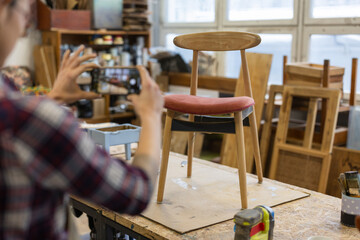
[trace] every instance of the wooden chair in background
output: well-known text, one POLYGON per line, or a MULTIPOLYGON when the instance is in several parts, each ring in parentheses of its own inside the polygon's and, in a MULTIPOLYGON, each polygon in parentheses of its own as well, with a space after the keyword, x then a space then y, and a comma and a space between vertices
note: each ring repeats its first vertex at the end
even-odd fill
POLYGON ((285 86, 283 93, 283 103, 280 110, 279 122, 278 122, 274 146, 272 157, 269 177, 280 181, 325 193, 328 179, 331 161, 331 156, 334 138, 334 134, 336 125, 341 94, 339 89, 331 89, 315 87, 285 86), (307 119, 303 142, 301 146, 287 142, 290 117, 294 97, 309 98, 307 119), (313 145, 313 139, 317 113, 318 99, 327 100, 326 109, 322 105, 322 112, 326 112, 322 134, 322 139, 319 148, 313 145), (279 159, 282 154, 281 163, 279 163, 279 159), (318 173, 320 169, 320 176, 318 173), (283 168, 279 171, 280 167, 283 168), (310 182, 309 178, 312 178, 310 182))
POLYGON ((243 32, 208 32, 204 33, 190 34, 179 36, 174 39, 174 44, 179 47, 193 50, 193 55, 192 74, 190 88, 190 95, 170 95, 165 97, 165 106, 167 109, 164 131, 162 158, 160 173, 157 201, 161 203, 163 199, 168 163, 171 135, 171 131, 184 131, 189 132, 188 149, 188 169, 187 176, 191 178, 192 170, 193 144, 194 132, 219 133, 236 133, 238 157, 238 170, 242 208, 247 208, 246 164, 245 155, 244 138, 243 121, 246 119, 251 127, 252 139, 258 177, 258 181, 262 183, 262 171, 257 131, 255 111, 253 109, 254 101, 252 97, 252 92, 245 50, 257 46, 261 41, 260 37, 255 34, 243 32), (240 49, 245 93, 245 97, 221 98, 207 98, 196 96, 198 81, 198 55, 199 51, 233 51, 240 49), (189 114, 189 121, 184 121, 176 119, 179 115, 189 114), (219 115, 221 114, 234 114, 234 117, 216 117, 207 115, 219 115))
MULTIPOLYGON (((275 116, 275 103, 276 95, 282 95, 283 93, 284 86, 288 84, 288 74, 286 69, 287 61, 287 56, 284 56, 283 67, 283 85, 272 85, 270 86, 265 114, 264 123, 262 127, 260 147, 260 152, 262 159, 262 164, 266 172, 266 166, 271 165, 271 163, 267 165, 268 155, 273 151, 270 151, 272 126, 278 120, 275 116)), ((348 105, 341 104, 339 108, 339 112, 343 111, 349 111, 349 106, 354 106, 356 101, 356 88, 357 70, 358 62, 357 58, 353 58, 352 61, 351 88, 349 103, 348 105)), ((334 143, 336 145, 342 145, 346 143, 346 138, 347 128, 341 127, 335 130, 334 143)), ((330 65, 329 60, 324 60, 322 82, 322 87, 329 87, 329 73, 330 65)), ((315 133, 314 142, 321 143, 322 131, 321 129, 321 133, 315 133)), ((294 136, 294 135, 303 137, 304 132, 300 133, 299 131, 291 130, 292 132, 289 133, 290 136, 294 136)), ((323 128, 326 111, 322 111, 322 120, 320 126, 322 130, 323 128)), ((326 103, 321 106, 326 109, 326 103)))

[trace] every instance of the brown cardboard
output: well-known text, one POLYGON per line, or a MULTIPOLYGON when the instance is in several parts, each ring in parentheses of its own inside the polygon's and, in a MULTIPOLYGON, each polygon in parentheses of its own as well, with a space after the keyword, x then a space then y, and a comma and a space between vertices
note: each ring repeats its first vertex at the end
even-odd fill
MULTIPOLYGON (((161 204, 156 203, 156 188, 149 207, 142 215, 180 233, 184 233, 224 221, 232 219, 235 214, 240 210, 240 194, 237 170, 232 168, 216 168, 204 160, 194 159, 193 166, 193 173, 191 178, 186 178, 186 166, 181 167, 185 159, 183 155, 171 153, 169 160, 169 166, 165 188, 164 199, 161 204)), ((247 184, 249 208, 252 208, 258 205, 276 206, 291 201, 309 196, 309 194, 291 189, 266 178, 262 184, 257 184, 257 177, 253 175, 247 174, 247 184)))

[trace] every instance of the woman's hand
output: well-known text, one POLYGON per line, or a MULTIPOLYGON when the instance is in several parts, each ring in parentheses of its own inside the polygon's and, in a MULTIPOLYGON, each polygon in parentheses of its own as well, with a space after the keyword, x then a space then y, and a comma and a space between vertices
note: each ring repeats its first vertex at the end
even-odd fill
POLYGON ((136 66, 140 74, 141 80, 141 84, 142 86, 140 95, 129 95, 128 98, 133 104, 136 112, 141 120, 148 118, 160 117, 163 109, 164 101, 159 88, 157 84, 152 80, 147 71, 143 66, 136 66))
POLYGON ((62 104, 67 104, 75 102, 81 99, 93 99, 98 98, 101 96, 93 92, 88 92, 81 90, 76 81, 79 75, 88 69, 94 68, 98 68, 98 65, 91 63, 81 64, 97 56, 94 54, 85 55, 79 58, 80 53, 85 49, 83 45, 76 50, 72 56, 70 56, 70 52, 68 49, 64 54, 59 72, 54 84, 53 88, 47 96, 62 104))
POLYGON ((153 186, 154 186, 157 178, 157 173, 159 168, 161 143, 161 117, 164 101, 159 88, 157 84, 153 81, 144 67, 138 66, 137 68, 140 74, 142 86, 141 93, 138 95, 131 95, 127 97, 133 104, 135 110, 140 118, 142 127, 139 140, 138 146, 133 163, 133 166, 139 167, 146 172, 153 186))

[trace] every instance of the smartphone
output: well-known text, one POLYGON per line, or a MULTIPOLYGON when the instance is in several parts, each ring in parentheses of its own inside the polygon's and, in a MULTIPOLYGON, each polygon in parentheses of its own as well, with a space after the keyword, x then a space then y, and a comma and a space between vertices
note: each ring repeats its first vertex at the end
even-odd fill
POLYGON ((101 88, 101 83, 106 83, 115 86, 120 89, 119 94, 120 95, 139 94, 141 90, 141 82, 140 75, 136 67, 102 67, 100 68, 96 68, 91 71, 92 83, 92 90, 99 93, 102 93, 101 88))

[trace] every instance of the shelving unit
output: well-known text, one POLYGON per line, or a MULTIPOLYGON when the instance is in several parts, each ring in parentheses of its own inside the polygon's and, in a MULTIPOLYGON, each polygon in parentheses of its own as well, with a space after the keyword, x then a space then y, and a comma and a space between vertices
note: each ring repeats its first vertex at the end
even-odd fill
MULTIPOLYGON (((129 44, 131 45, 135 43, 137 37, 141 36, 145 38, 145 47, 148 48, 151 46, 150 38, 151 39, 150 31, 117 31, 95 30, 77 30, 57 29, 53 29, 50 31, 42 31, 42 43, 45 45, 50 45, 54 46, 55 50, 56 60, 57 66, 59 67, 61 60, 61 45, 66 44, 80 45, 81 44, 88 44, 91 37, 95 35, 109 35, 116 36, 118 35, 129 39, 129 44)), ((101 45, 104 48, 108 47, 110 48, 114 45, 101 45)))
MULTIPOLYGON (((57 69, 59 69, 61 61, 61 46, 65 44, 74 45, 79 45, 83 44, 86 46, 94 47, 92 48, 97 49, 106 50, 115 47, 122 46, 117 44, 107 45, 98 45, 90 44, 90 39, 95 35, 105 36, 103 35, 121 36, 129 40, 129 45, 135 45, 138 36, 144 37, 144 47, 148 49, 151 45, 150 38, 151 40, 150 31, 118 31, 96 30, 79 30, 57 29, 52 29, 49 31, 42 31, 42 41, 43 45, 50 45, 54 47, 55 52, 55 56, 57 69)), ((117 120, 134 118, 135 114, 132 112, 128 112, 111 114, 108 109, 110 105, 110 95, 104 95, 105 101, 105 115, 88 119, 81 119, 90 123, 94 123, 117 120)))

